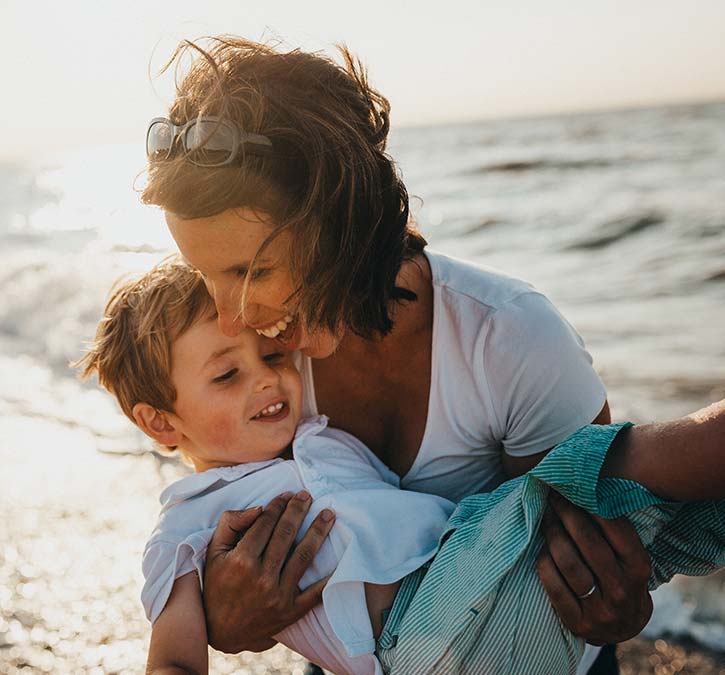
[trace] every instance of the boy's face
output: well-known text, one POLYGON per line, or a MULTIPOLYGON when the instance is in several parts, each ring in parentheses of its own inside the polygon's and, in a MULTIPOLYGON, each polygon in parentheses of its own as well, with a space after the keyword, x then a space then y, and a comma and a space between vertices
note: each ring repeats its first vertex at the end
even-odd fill
POLYGON ((289 353, 280 352, 272 341, 260 336, 252 329, 246 329, 234 337, 223 335, 213 313, 194 324, 173 343, 171 379, 178 393, 172 417, 174 424, 185 436, 180 444, 192 459, 198 472, 215 467, 272 459, 279 456, 291 442, 301 413, 301 380, 289 353))

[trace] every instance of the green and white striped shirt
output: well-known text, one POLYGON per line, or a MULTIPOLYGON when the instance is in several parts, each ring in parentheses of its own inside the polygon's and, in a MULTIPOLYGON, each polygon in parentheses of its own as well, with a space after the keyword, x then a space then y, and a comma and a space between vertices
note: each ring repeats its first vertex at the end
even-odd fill
POLYGON ((435 559, 426 567, 405 578, 378 642, 377 653, 386 672, 395 675, 451 674, 574 675, 585 644, 562 624, 541 587, 534 564, 543 543, 539 528, 550 488, 589 512, 609 519, 626 515, 634 525, 652 559, 651 590, 670 579, 674 574, 705 575, 725 565, 725 502, 666 503, 637 483, 622 479, 598 478, 609 445, 624 425, 586 426, 554 449, 530 473, 505 483, 491 493, 474 495, 461 501, 442 535, 435 559))

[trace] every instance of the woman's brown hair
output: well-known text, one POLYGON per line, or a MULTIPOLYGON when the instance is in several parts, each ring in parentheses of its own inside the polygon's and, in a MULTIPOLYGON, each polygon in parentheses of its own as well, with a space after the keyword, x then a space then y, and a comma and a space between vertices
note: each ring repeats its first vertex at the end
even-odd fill
POLYGON ((268 214, 275 228, 257 255, 282 231, 289 232, 288 265, 296 287, 294 301, 309 327, 336 330, 343 326, 364 337, 388 333, 392 327, 390 302, 415 299, 413 292, 394 286, 402 262, 424 249, 426 242, 409 222, 408 194, 392 160, 386 153, 390 106, 387 99, 369 85, 364 67, 345 47, 338 47, 343 59, 342 66, 325 55, 297 50, 286 52, 231 36, 210 38, 204 45, 187 40, 178 47, 167 66, 181 63, 185 54, 195 56, 187 73, 181 78, 168 116, 177 125, 201 116, 218 116, 234 122, 245 131, 266 135, 274 145, 271 157, 247 156, 232 167, 205 168, 194 165, 181 157, 150 164, 142 200, 187 219, 213 215, 246 205, 268 214))

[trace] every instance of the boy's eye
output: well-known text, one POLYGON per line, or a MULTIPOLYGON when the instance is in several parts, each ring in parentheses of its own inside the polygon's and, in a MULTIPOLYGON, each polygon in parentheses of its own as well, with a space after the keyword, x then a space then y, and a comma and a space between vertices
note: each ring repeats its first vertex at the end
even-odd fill
POLYGON ((281 352, 273 352, 262 357, 265 362, 270 363, 278 362, 284 358, 284 354, 281 352))
POLYGON ((218 383, 222 383, 230 380, 238 371, 238 369, 234 368, 219 376, 213 379, 213 382, 218 383))

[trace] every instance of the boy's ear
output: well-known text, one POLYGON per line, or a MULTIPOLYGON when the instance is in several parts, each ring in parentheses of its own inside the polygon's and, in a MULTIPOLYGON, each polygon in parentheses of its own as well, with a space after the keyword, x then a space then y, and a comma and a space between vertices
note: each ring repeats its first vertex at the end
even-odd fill
POLYGON ((176 427, 174 417, 163 411, 159 410, 147 403, 137 403, 133 408, 132 412, 136 423, 144 433, 162 445, 171 446, 178 446, 184 437, 182 432, 176 427))

